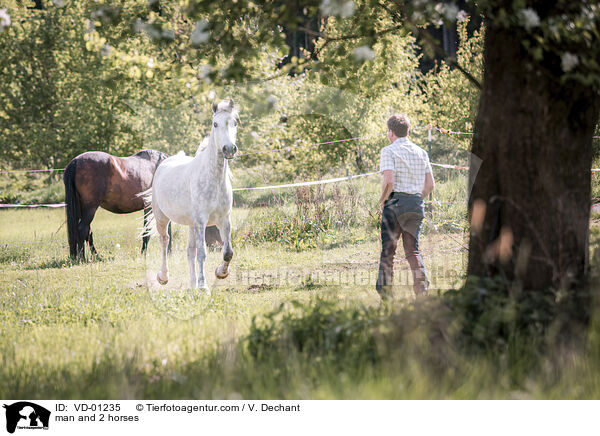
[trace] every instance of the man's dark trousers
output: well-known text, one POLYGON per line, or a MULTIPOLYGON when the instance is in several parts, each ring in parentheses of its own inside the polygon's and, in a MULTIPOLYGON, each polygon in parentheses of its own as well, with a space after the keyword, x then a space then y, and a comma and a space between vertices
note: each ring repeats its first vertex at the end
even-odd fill
POLYGON ((399 238, 402 237, 405 256, 413 273, 413 289, 417 295, 427 293, 428 281, 424 265, 420 254, 418 245, 420 232, 424 216, 424 204, 421 195, 413 195, 395 192, 391 194, 384 204, 381 223, 381 233, 382 247, 378 277, 376 285, 377 291, 383 296, 390 296, 393 280, 393 261, 399 238))

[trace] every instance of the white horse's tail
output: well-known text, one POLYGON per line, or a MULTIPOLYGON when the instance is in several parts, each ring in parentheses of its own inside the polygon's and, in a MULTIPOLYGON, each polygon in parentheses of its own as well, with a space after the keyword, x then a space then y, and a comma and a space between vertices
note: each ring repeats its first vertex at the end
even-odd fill
POLYGON ((136 197, 143 199, 146 211, 142 217, 144 224, 141 228, 138 237, 142 238, 146 236, 151 236, 157 233, 153 211, 152 206, 152 187, 146 190, 137 194, 136 193, 136 197))

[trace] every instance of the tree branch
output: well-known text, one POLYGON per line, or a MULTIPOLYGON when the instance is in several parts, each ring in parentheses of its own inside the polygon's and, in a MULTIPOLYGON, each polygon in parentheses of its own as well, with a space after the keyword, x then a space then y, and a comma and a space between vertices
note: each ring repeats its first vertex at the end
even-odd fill
POLYGON ((315 60, 318 55, 328 44, 332 42, 343 41, 354 39, 367 38, 365 37, 377 38, 385 34, 401 29, 404 25, 400 24, 391 27, 375 33, 371 35, 359 34, 359 33, 344 35, 337 37, 329 37, 325 34, 303 27, 298 27, 297 30, 302 31, 310 35, 322 38, 325 42, 320 48, 315 50, 311 55, 311 60, 315 60))
POLYGON ((359 34, 359 33, 344 35, 337 37, 328 37, 326 34, 303 27, 298 27, 297 30, 304 32, 313 36, 321 37, 327 41, 332 42, 363 38, 368 37, 374 37, 376 38, 380 36, 400 29, 404 25, 400 24, 375 33, 371 35, 359 34))
POLYGON ((449 55, 437 42, 427 30, 421 29, 407 16, 403 18, 401 13, 403 5, 396 0, 392 0, 398 9, 395 12, 382 3, 379 3, 382 8, 387 11, 393 20, 403 20, 410 26, 413 33, 421 37, 421 38, 427 44, 450 65, 454 67, 462 73, 477 89, 481 90, 481 83, 470 73, 458 63, 457 59, 449 55))
MULTIPOLYGON (((301 26, 296 29, 312 36, 322 38, 325 42, 320 48, 315 50, 310 56, 313 61, 318 55, 328 44, 332 42, 363 38, 368 36, 373 38, 377 38, 383 35, 400 29, 408 24, 413 32, 417 35, 450 65, 462 73, 477 89, 481 90, 481 83, 470 73, 458 63, 457 59, 449 55, 434 39, 428 31, 420 29, 408 18, 402 18, 402 14, 398 11, 391 10, 387 5, 380 3, 379 4, 395 21, 400 20, 407 22, 396 25, 370 35, 359 34, 357 33, 339 36, 340 37, 330 37, 323 33, 301 26)), ((395 1, 397 7, 400 7, 395 1)))
POLYGON ((430 47, 434 49, 436 53, 443 57, 446 62, 450 65, 454 67, 462 73, 477 89, 481 90, 481 85, 479 81, 470 73, 466 69, 460 65, 456 59, 448 54, 434 39, 432 35, 428 31, 419 29, 419 28, 411 23, 412 31, 420 36, 430 47))

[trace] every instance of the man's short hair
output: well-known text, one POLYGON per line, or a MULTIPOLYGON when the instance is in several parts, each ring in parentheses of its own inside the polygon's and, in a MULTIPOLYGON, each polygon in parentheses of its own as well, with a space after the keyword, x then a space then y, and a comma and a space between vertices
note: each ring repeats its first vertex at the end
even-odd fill
POLYGON ((410 127, 410 120, 406 114, 394 114, 388 118, 387 123, 388 128, 398 137, 407 137, 410 127))

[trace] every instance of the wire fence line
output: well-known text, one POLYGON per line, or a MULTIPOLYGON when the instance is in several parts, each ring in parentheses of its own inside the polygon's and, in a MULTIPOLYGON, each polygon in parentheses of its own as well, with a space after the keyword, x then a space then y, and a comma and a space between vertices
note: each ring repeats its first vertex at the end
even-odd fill
POLYGON ((67 203, 55 203, 53 204, 0 204, 0 208, 38 208, 42 207, 53 208, 58 208, 65 207, 67 203))
MULTIPOLYGON (((0 250, 15 246, 25 246, 29 245, 58 243, 62 249, 69 246, 64 240, 59 240, 55 238, 60 230, 66 224, 65 220, 51 235, 52 239, 47 239, 23 241, 0 242, 0 250)), ((298 220, 298 216, 282 219, 267 221, 247 219, 243 219, 241 225, 235 229, 240 232, 245 229, 250 225, 260 224, 262 226, 273 224, 279 224, 295 222, 298 220)), ((104 241, 115 238, 131 236, 132 232, 120 232, 116 233, 103 234, 94 237, 94 241, 104 241)), ((453 204, 456 202, 446 201, 440 201, 434 200, 432 201, 424 201, 425 204, 432 204, 433 206, 437 206, 445 204, 453 204)), ((142 216, 137 219, 140 220, 142 216)))
MULTIPOLYGON (((234 192, 242 191, 261 190, 283 189, 287 188, 319 185, 340 182, 375 175, 381 172, 377 170, 367 173, 359 174, 335 178, 289 183, 285 184, 261 186, 255 187, 247 187, 233 188, 234 192)), ((65 207, 66 203, 58 203, 54 204, 0 204, 0 208, 29 208, 50 207, 52 208, 65 207)), ((457 169, 466 170, 468 167, 444 164, 432 163, 432 165, 450 169, 457 169)))
MULTIPOLYGON (((52 239, 47 239, 24 241, 20 241, 0 242, 0 249, 12 246, 34 245, 39 244, 54 244, 58 243, 62 248, 68 247, 68 242, 57 238, 52 239)), ((118 233, 102 234, 97 237, 94 233, 93 239, 95 243, 99 241, 105 241, 113 238, 120 237, 124 237, 132 234, 128 232, 120 232, 118 233)))
POLYGON ((63 171, 66 169, 64 168, 53 168, 49 169, 43 169, 23 170, 4 170, 0 171, 0 174, 11 173, 31 173, 46 172, 63 171))
MULTIPOLYGON (((250 187, 233 188, 233 192, 257 190, 266 190, 283 189, 297 187, 302 187, 319 185, 342 182, 373 175, 381 173, 378 171, 373 171, 373 172, 328 179, 290 183, 286 184, 250 187)), ((34 208, 47 207, 54 208, 65 207, 66 203, 58 203, 54 204, 0 204, 0 208, 34 208)), ((438 164, 446 168, 455 168, 462 169, 467 167, 462 167, 450 165, 446 165, 438 164)))
POLYGON ((252 152, 248 152, 246 153, 242 152, 236 154, 241 157, 251 155, 260 154, 283 151, 316 146, 327 145, 338 143, 347 142, 362 139, 373 137, 381 136, 383 135, 368 135, 364 136, 361 136, 350 138, 329 141, 311 144, 302 145, 296 145, 283 147, 274 149, 263 150, 252 152))
MULTIPOLYGON (((297 187, 302 187, 319 185, 342 182, 373 175, 381 173, 382 172, 377 170, 371 172, 347 176, 335 178, 298 182, 283 184, 252 187, 247 187, 233 188, 233 192, 259 190, 268 190, 283 189, 297 187)), ((58 203, 54 204, 0 204, 0 208, 34 208, 47 207, 54 208, 65 207, 66 203, 58 203)), ((447 169, 466 170, 470 170, 468 166, 464 166, 447 164, 443 164, 432 162, 430 165, 447 169)), ((600 172, 600 168, 592 168, 591 172, 600 172)))
POLYGON ((281 189, 295 187, 299 187, 319 185, 344 181, 368 176, 380 173, 376 171, 372 172, 355 175, 329 179, 324 179, 313 181, 300 182, 277 185, 264 186, 254 187, 238 188, 234 188, 233 191, 263 190, 276 189, 281 189))
MULTIPOLYGON (((368 176, 379 173, 379 171, 331 179, 325 179, 314 181, 298 182, 285 184, 255 187, 248 187, 234 188, 233 191, 265 190, 270 189, 280 189, 292 187, 298 187, 333 183, 356 178, 368 176)), ((339 143, 374 137, 383 135, 367 135, 343 139, 303 145, 292 146, 246 153, 239 153, 240 157, 264 153, 278 152, 287 150, 339 143)), ((58 203, 56 204, 0 204, 0 208, 27 208, 50 207, 65 207, 65 203, 58 203)), ((0 174, 13 173, 30 173, 60 171, 64 171, 66 168, 53 168, 51 169, 17 170, 0 171, 0 174)), ((456 165, 435 163, 430 164, 443 168, 465 170, 469 167, 456 165)), ((431 126, 416 126, 417 129, 426 128, 430 130, 435 129, 443 133, 456 134, 462 134, 465 132, 455 132, 431 126)))

